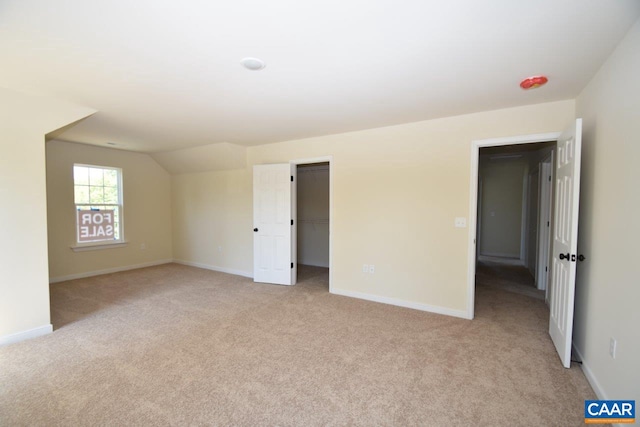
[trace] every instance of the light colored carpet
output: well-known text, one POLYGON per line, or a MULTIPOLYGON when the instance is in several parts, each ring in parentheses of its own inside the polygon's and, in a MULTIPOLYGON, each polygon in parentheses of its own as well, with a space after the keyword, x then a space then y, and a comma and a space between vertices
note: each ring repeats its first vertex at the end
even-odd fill
POLYGON ((545 291, 537 289, 534 278, 526 267, 519 265, 507 264, 499 262, 485 261, 478 261, 476 268, 476 280, 483 285, 499 288, 506 291, 517 293, 541 300, 545 300, 545 291))
POLYGON ((541 301, 478 284, 476 320, 470 321, 328 294, 327 269, 300 268, 301 282, 293 287, 255 284, 249 279, 172 264, 51 285, 54 334, 0 348, 0 426, 154 425, 216 425, 267 426, 354 425, 441 426, 583 425, 583 399, 596 398, 579 368, 563 369, 547 333, 548 311, 541 301))

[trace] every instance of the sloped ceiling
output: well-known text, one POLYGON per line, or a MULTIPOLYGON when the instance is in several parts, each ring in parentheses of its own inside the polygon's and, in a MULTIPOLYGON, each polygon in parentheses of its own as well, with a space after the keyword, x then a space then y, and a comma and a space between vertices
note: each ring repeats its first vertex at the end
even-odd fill
POLYGON ((223 142, 201 146, 175 150, 166 152, 152 153, 151 156, 166 170, 172 174, 178 174, 211 171, 241 169, 246 167, 246 147, 238 145, 223 142))
POLYGON ((66 140, 101 145, 113 142, 117 148, 146 152, 160 152, 223 142, 245 146, 384 126, 478 111, 574 98, 586 84, 640 14, 639 0, 540 0, 533 2, 507 0, 412 1, 378 0, 269 0, 200 1, 136 0, 3 0, 0 5, 0 87, 61 98, 99 111, 55 137, 66 140), (523 91, 517 86, 522 78, 542 72, 550 78, 548 86, 532 91, 523 91), (245 56, 261 57, 268 66, 262 71, 248 71, 239 65, 245 56))

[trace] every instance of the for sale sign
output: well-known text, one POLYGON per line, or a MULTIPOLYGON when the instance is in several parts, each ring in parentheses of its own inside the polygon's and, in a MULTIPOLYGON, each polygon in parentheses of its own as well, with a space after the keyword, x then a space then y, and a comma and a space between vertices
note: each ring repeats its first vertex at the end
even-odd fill
POLYGON ((114 240, 114 210, 78 210, 77 213, 78 235, 78 242, 90 242, 110 240, 114 240))

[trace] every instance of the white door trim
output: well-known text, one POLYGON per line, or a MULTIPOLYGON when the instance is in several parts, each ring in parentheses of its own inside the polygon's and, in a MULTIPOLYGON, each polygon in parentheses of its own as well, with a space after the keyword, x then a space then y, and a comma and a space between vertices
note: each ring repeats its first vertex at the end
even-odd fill
MULTIPOLYGON (((549 274, 549 260, 551 228, 552 217, 551 213, 552 205, 552 187, 553 183, 549 179, 553 172, 553 159, 554 149, 539 162, 540 174, 540 185, 539 198, 540 202, 538 220, 538 263, 536 281, 536 285, 539 290, 543 290, 547 293, 547 285, 549 274)), ((545 298, 548 302, 548 294, 545 298)))
MULTIPOLYGON (((334 222, 333 219, 334 206, 333 201, 333 156, 323 156, 321 157, 307 158, 291 160, 289 162, 290 164, 295 166, 303 164, 308 164, 328 162, 329 164, 329 292, 333 294, 333 233, 334 222)), ((296 246, 295 250, 297 253, 297 226, 292 230, 294 235, 292 238, 296 246)), ((296 203, 292 205, 292 209, 297 209, 297 197, 296 199, 296 203)), ((297 216, 295 221, 297 224, 297 216)), ((297 265, 297 258, 295 261, 297 265)))
POLYGON ((501 138, 496 138, 472 141, 471 146, 470 186, 469 225, 468 270, 467 305, 466 318, 473 319, 474 315, 475 291, 476 251, 477 206, 478 200, 477 196, 478 186, 478 172, 479 152, 480 148, 487 147, 555 141, 559 138, 562 132, 554 132, 550 133, 536 134, 501 138))

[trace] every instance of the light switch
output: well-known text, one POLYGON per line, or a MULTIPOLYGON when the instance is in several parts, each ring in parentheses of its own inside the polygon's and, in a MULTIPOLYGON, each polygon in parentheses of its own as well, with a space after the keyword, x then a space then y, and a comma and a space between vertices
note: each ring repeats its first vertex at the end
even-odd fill
POLYGON ((454 223, 456 228, 466 228, 466 218, 462 217, 456 217, 454 223))

